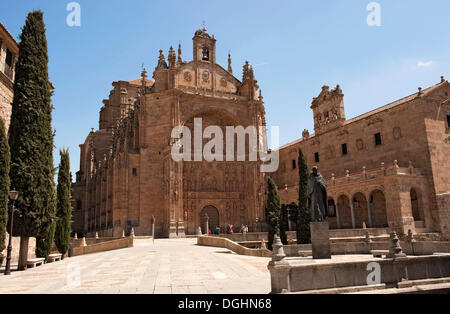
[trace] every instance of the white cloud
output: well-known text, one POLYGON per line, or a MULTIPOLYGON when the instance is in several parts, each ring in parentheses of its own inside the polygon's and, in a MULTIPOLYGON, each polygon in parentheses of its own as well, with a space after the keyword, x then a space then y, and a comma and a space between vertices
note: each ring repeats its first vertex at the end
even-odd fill
POLYGON ((430 67, 433 63, 433 61, 426 61, 428 62, 419 61, 417 65, 419 67, 430 67))

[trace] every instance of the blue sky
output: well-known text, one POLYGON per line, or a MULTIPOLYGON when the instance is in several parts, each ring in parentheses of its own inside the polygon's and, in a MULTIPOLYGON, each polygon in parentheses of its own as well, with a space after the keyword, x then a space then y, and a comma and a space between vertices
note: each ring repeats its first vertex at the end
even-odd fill
MULTIPOLYGON (((98 114, 103 99, 108 97, 112 81, 129 80, 139 77, 142 63, 152 72, 156 64, 159 49, 164 49, 166 56, 170 45, 183 44, 183 59, 192 60, 192 36, 205 20, 209 34, 214 34, 217 40, 217 62, 226 67, 228 50, 232 53, 234 74, 240 79, 242 66, 247 59, 253 65, 265 99, 268 124, 280 126, 280 145, 298 139, 305 128, 313 132, 313 122, 310 107, 312 98, 318 95, 323 84, 333 86, 340 84, 344 92, 347 118, 351 118, 415 92, 419 86, 424 88, 438 83, 441 75, 450 77, 450 20, 448 16, 450 5, 449 0, 378 0, 381 7, 381 27, 368 27, 366 20, 369 13, 366 9, 369 0, 322 0, 318 1, 286 0, 275 1, 257 0, 128 0, 77 0, 81 7, 81 27, 69 27, 66 23, 68 0, 29 0, 25 1, 1 1, 0 6, 0 20, 17 39, 28 12, 34 9, 41 9, 45 15, 50 62, 49 66, 50 78, 55 86, 53 123, 56 130, 55 147, 70 147, 73 173, 79 170, 79 144, 83 142, 91 128, 98 128, 98 114)), ((60 160, 55 149, 55 164, 60 160)))

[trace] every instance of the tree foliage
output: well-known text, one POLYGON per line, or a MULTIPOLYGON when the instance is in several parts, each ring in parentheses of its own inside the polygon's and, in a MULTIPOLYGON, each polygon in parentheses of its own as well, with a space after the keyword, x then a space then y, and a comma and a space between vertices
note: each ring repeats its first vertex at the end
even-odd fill
POLYGON ((53 222, 48 230, 47 234, 44 237, 40 236, 36 238, 36 248, 35 252, 37 257, 42 258, 47 258, 50 254, 51 253, 54 241, 56 222, 53 222))
POLYGON ((57 219, 56 224, 55 243, 60 253, 64 255, 68 251, 70 243, 72 213, 71 198, 71 182, 70 163, 69 150, 60 150, 60 156, 61 156, 58 174, 57 197, 57 208, 56 215, 57 219))
POLYGON ((15 71, 15 79, 9 142, 11 154, 11 167, 10 171, 11 185, 20 192, 14 217, 14 236, 26 237, 45 237, 52 223, 55 209, 55 199, 53 157, 53 133, 51 124, 52 116, 51 92, 48 73, 48 58, 46 34, 42 11, 34 11, 29 13, 24 27, 20 36, 19 55, 15 71))
POLYGON ((269 250, 272 250, 273 239, 275 234, 280 235, 281 208, 280 201, 278 194, 277 188, 275 183, 271 177, 267 177, 267 184, 268 194, 266 212, 266 220, 268 224, 269 230, 269 241, 268 246, 269 250))
POLYGON ((311 220, 311 215, 307 207, 308 195, 307 189, 309 173, 308 166, 304 155, 301 149, 299 149, 299 156, 298 160, 299 170, 299 199, 297 221, 297 244, 310 244, 311 242, 310 224, 311 220))
POLYGON ((5 131, 5 126, 3 121, 0 117, 0 266, 3 260, 2 252, 5 248, 6 227, 7 223, 8 215, 8 197, 10 185, 9 175, 10 165, 10 156, 9 147, 5 131))

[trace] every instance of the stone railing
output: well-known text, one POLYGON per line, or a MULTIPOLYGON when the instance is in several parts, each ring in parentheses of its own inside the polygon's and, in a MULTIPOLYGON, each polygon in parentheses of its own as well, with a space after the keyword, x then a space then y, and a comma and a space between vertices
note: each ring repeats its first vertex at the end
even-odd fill
POLYGON ((270 257, 272 253, 266 249, 250 249, 243 246, 226 238, 209 236, 197 236, 197 244, 203 246, 208 246, 215 247, 226 248, 240 255, 250 256, 263 257, 270 257))
POLYGON ((353 174, 347 169, 345 176, 336 177, 333 173, 330 178, 325 178, 330 187, 342 185, 352 183, 357 183, 362 181, 371 180, 387 176, 397 175, 424 176, 422 169, 416 168, 415 169, 411 162, 410 162, 408 167, 400 167, 397 161, 395 160, 392 166, 387 167, 384 162, 377 168, 368 170, 364 166, 361 171, 353 174))
POLYGON ((129 248, 134 246, 134 237, 128 237, 109 241, 83 246, 75 247, 73 250, 73 256, 76 256, 101 252, 108 251, 125 248, 129 248))

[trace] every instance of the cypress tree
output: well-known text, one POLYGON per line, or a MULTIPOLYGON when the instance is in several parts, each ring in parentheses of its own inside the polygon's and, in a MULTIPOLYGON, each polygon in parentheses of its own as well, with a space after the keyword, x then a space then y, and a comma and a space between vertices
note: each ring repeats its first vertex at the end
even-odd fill
POLYGON ((310 224, 311 220, 311 216, 308 208, 307 207, 308 195, 307 188, 309 175, 308 170, 306 159, 301 149, 299 149, 299 156, 298 160, 299 170, 299 202, 298 206, 297 227, 297 244, 310 244, 311 242, 310 224))
POLYGON ((71 226, 72 213, 71 198, 71 182, 70 163, 69 150, 60 150, 60 155, 61 157, 58 174, 57 197, 57 210, 56 215, 57 219, 56 224, 55 243, 58 250, 64 258, 65 253, 68 251, 70 242, 71 226))
POLYGON ((268 245, 268 249, 272 251, 272 246, 275 234, 280 235, 280 228, 281 212, 280 199, 278 195, 277 187, 276 187, 275 183, 271 177, 268 177, 267 182, 268 191, 268 195, 266 211, 266 220, 268 224, 269 233, 268 238, 269 238, 268 245))
POLYGON ((37 257, 44 258, 46 259, 50 254, 51 253, 54 241, 55 230, 56 224, 57 223, 53 222, 50 227, 46 235, 42 237, 42 236, 37 237, 36 240, 36 248, 35 252, 37 257))
POLYGON ((11 167, 10 171, 11 185, 19 191, 19 197, 16 203, 17 207, 14 218, 14 236, 20 236, 19 270, 26 270, 29 237, 45 237, 52 223, 55 209, 55 198, 53 156, 53 133, 51 124, 52 116, 51 91, 48 73, 48 56, 46 34, 42 11, 34 11, 29 13, 24 27, 20 36, 19 53, 16 69, 9 140, 11 155, 11 167))
POLYGON ((0 265, 1 267, 4 257, 2 253, 5 248, 6 227, 8 216, 8 198, 10 183, 9 179, 10 161, 10 156, 9 147, 5 131, 4 120, 0 118, 0 265))

